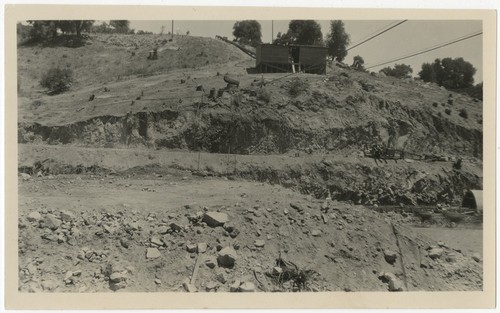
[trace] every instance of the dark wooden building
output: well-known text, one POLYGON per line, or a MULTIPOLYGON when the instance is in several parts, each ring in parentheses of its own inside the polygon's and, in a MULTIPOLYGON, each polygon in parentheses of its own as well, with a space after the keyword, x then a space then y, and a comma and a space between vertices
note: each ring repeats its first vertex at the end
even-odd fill
POLYGON ((256 67, 258 71, 262 73, 283 72, 301 72, 319 74, 326 74, 326 66, 327 48, 320 46, 294 45, 285 46, 269 44, 260 44, 256 50, 256 67))

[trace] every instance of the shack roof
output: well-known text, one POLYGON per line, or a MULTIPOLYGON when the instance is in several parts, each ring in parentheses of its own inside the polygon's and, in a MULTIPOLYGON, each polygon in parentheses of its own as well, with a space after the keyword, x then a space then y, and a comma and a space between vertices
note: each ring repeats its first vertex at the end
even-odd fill
POLYGON ((263 46, 267 46, 284 47, 303 47, 319 49, 328 49, 327 47, 316 45, 297 45, 299 44, 284 45, 270 44, 264 43, 259 45, 263 46))

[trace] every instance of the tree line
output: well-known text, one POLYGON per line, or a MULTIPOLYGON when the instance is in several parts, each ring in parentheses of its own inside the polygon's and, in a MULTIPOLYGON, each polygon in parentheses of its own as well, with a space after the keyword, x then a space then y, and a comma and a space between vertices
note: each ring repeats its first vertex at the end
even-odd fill
POLYGON ((136 34, 140 35, 145 34, 154 34, 151 32, 140 30, 136 32, 135 29, 130 28, 130 21, 126 20, 111 20, 109 23, 104 21, 97 25, 94 20, 28 20, 26 26, 19 22, 17 25, 17 34, 20 40, 18 41, 38 43, 56 38, 60 35, 74 35, 78 38, 82 38, 85 33, 102 33, 131 34, 136 34))

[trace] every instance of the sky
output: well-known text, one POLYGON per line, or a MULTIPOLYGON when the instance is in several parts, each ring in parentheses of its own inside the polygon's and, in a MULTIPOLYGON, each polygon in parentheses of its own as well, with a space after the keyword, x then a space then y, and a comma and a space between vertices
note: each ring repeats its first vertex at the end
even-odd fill
MULTIPOLYGON (((482 30, 482 22, 475 20, 410 20, 400 25, 354 49, 350 50, 344 62, 351 64, 353 56, 360 55, 365 61, 365 67, 369 67, 383 62, 388 61, 472 34, 482 30)), ((413 69, 413 76, 417 76, 423 62, 432 62, 437 58, 453 57, 452 58, 462 57, 476 68, 475 83, 482 82, 482 35, 417 56, 369 69, 376 72, 384 67, 402 63, 410 65, 413 69)), ((192 36, 214 37, 218 35, 232 38, 232 27, 236 21, 174 21, 174 33, 184 34, 189 30, 192 36)), ((394 25, 398 20, 344 20, 346 32, 351 36, 351 46, 367 38, 374 33, 390 25, 394 25)), ((287 32, 289 20, 260 20, 263 42, 271 42, 272 33, 272 26, 274 23, 274 38, 278 32, 287 32)), ((172 21, 131 21, 131 28, 159 33, 163 25, 166 32, 170 31, 172 21)), ((323 37, 329 32, 329 21, 317 21, 321 26, 323 37)))

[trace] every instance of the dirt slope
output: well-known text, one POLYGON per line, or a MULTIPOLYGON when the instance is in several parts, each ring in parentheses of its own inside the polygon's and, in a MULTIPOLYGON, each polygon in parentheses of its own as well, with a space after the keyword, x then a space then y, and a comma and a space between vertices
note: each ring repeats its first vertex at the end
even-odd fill
POLYGON ((391 225, 391 220, 363 207, 332 201, 314 200, 279 186, 258 183, 188 176, 184 172, 169 171, 154 175, 115 175, 111 176, 89 175, 66 175, 54 177, 20 179, 19 252, 20 259, 19 286, 21 291, 69 292, 130 291, 184 291, 183 282, 192 276, 196 258, 201 258, 198 274, 193 284, 200 291, 227 292, 231 290, 272 291, 291 291, 293 281, 298 282, 302 291, 421 290, 482 290, 482 267, 470 255, 464 254, 457 248, 417 234, 403 226, 395 224, 396 236, 391 225), (223 226, 211 227, 202 222, 201 216, 212 211, 227 214, 228 220, 223 226), (218 250, 234 248, 235 266, 227 266, 223 260, 217 260, 218 250), (302 280, 295 276, 273 276, 273 272, 303 272, 302 280), (288 263, 275 263, 279 257, 288 263), (194 252, 199 243, 200 253, 194 252))

